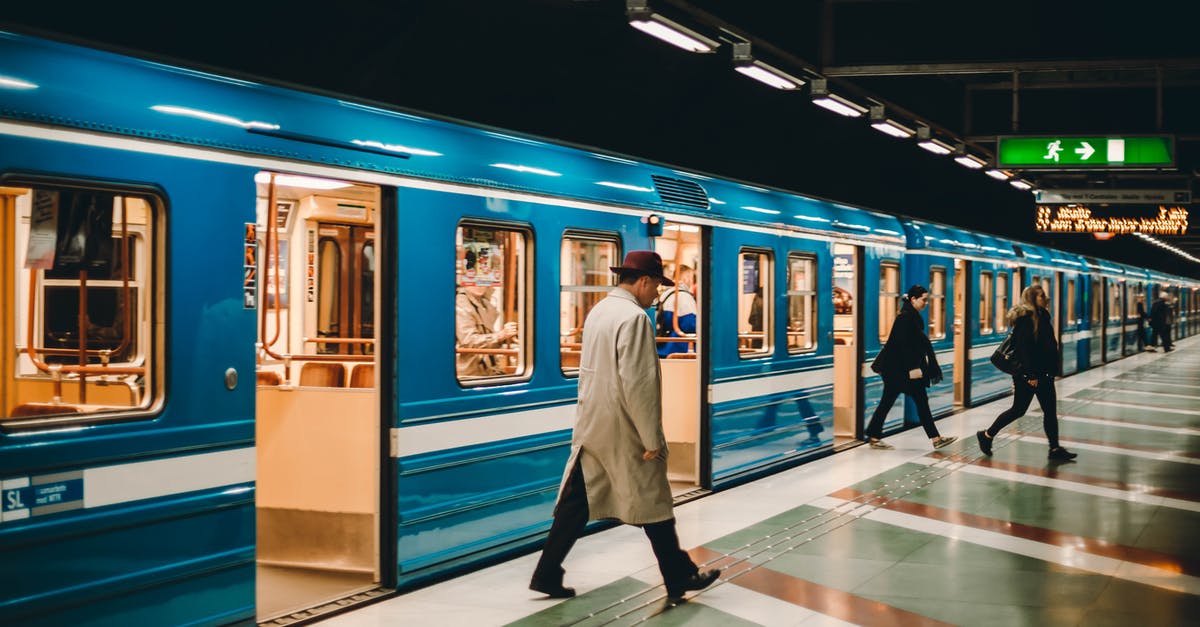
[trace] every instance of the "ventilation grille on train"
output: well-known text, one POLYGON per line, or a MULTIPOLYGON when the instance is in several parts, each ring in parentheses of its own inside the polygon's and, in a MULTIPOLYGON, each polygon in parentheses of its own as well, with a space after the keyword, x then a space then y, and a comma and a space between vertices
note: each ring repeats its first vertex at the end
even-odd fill
POLYGON ((656 190, 661 200, 665 203, 671 205, 703 209, 707 210, 710 206, 707 194, 703 187, 694 182, 686 180, 657 175, 652 175, 656 190))

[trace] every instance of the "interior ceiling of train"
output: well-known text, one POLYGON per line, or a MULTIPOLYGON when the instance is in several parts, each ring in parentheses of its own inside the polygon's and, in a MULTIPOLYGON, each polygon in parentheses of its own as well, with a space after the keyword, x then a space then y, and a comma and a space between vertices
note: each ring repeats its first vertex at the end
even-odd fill
MULTIPOLYGON (((846 0, 772 2, 717 0, 409 0, 400 3, 348 0, 321 8, 321 19, 282 3, 208 3, 184 21, 165 21, 157 3, 123 3, 118 13, 103 3, 82 3, 66 12, 46 3, 20 3, 7 9, 2 24, 72 38, 247 77, 264 79, 512 130, 825 198, 1200 277, 1200 266, 1128 234, 1102 241, 1085 234, 1036 233, 1034 195, 954 162, 953 158, 919 150, 916 137, 892 138, 871 127, 869 111, 907 127, 994 164, 998 136, 1086 138, 1165 136, 1174 141, 1174 163, 1146 168, 1009 169, 1043 190, 1173 190, 1200 193, 1200 49, 1192 31, 1200 14, 1197 3, 1015 0, 1001 3, 846 0), (630 8, 641 5, 714 41, 712 54, 691 54, 630 28, 630 8), (734 71, 734 50, 805 81, 801 89, 775 90, 734 71), (868 109, 858 118, 843 117, 812 105, 814 81, 868 109)), ((1200 259, 1200 236, 1160 236, 1162 240, 1200 259)), ((1100 207, 1113 215, 1152 214, 1157 207, 1148 204, 1100 207)), ((1087 148, 1067 142, 1061 154, 1078 159, 1087 148)))

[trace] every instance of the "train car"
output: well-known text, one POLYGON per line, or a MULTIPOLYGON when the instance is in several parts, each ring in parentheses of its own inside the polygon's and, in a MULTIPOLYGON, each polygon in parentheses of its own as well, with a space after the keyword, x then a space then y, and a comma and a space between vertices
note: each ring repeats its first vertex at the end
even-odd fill
MULTIPOLYGON (((5 557, 0 617, 12 623, 207 624, 311 618, 538 546, 549 524, 575 413, 582 322, 613 285, 611 267, 629 250, 653 248, 690 291, 695 327, 663 327, 664 426, 672 453, 668 471, 680 502, 857 444, 881 384, 866 368, 885 340, 906 285, 931 286, 930 330, 947 379, 930 391, 938 415, 1007 394, 1009 380, 988 363, 1019 282, 1018 265, 1094 278, 1117 295, 1123 271, 1116 264, 1069 265, 1067 255, 1033 263, 1007 240, 885 214, 492 129, 10 33, 0 33, 0 214, 4 222, 0 310, 0 551, 5 557)), ((891 413, 887 433, 915 423, 911 408, 891 413)), ((683 294, 661 294, 679 308, 683 294)))

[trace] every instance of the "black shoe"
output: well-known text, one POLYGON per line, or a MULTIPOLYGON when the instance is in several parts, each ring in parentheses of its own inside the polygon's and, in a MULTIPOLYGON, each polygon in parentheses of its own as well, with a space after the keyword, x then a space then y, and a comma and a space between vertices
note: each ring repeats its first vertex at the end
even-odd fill
POLYGON ((557 599, 566 598, 571 598, 577 595, 574 588, 564 587, 561 582, 554 584, 550 584, 536 580, 530 581, 529 589, 546 594, 548 597, 557 599))
POLYGON ((992 455, 992 443, 993 438, 989 438, 984 431, 978 431, 976 435, 979 446, 982 452, 989 457, 992 455))
POLYGON ((700 590, 708 586, 720 576, 720 569, 709 569, 711 570, 700 571, 691 575, 675 586, 667 585, 667 596, 672 599, 680 599, 686 591, 700 590))
POLYGON ((1075 453, 1072 453, 1062 447, 1056 447, 1058 448, 1051 449, 1047 457, 1052 460, 1071 460, 1079 456, 1075 453))

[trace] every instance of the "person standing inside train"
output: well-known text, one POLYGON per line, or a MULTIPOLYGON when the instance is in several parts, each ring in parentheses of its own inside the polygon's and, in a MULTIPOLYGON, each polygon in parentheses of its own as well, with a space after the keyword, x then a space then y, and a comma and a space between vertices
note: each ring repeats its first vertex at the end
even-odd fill
POLYGON ((1153 336, 1152 345, 1157 345, 1160 340, 1165 353, 1173 350, 1173 345, 1170 336, 1170 327, 1172 320, 1172 313, 1168 292, 1160 292, 1159 296, 1151 306, 1150 317, 1150 324, 1153 336))
POLYGON ((907 394, 915 403, 922 427, 934 448, 941 448, 958 439, 954 436, 941 437, 931 414, 926 388, 941 381, 941 369, 930 341, 925 332, 925 322, 921 314, 928 302, 928 289, 919 285, 914 285, 901 297, 902 305, 885 344, 885 351, 879 371, 883 378, 885 389, 865 432, 871 448, 884 449, 895 448, 882 440, 882 426, 886 416, 901 393, 907 394))
POLYGON ((620 276, 618 285, 590 311, 584 323, 578 385, 578 404, 570 454, 561 484, 551 528, 528 588, 557 599, 575 596, 575 589, 564 586, 562 563, 589 520, 611 520, 642 527, 651 544, 670 599, 677 600, 688 590, 699 590, 711 584, 721 573, 716 569, 701 571, 680 546, 673 513, 673 498, 667 476, 667 447, 662 424, 661 375, 654 339, 654 327, 646 311, 657 298, 659 285, 672 286, 673 282, 663 276, 663 263, 657 252, 641 250, 628 252, 622 266, 609 268, 620 276))
POLYGON ((1034 396, 1038 399, 1043 415, 1043 430, 1049 442, 1049 459, 1065 461, 1078 456, 1059 445, 1054 379, 1059 373, 1059 345, 1048 308, 1049 300, 1041 286, 1033 285, 1022 290, 1021 301, 1008 312, 1008 319, 1012 329, 1012 343, 1019 370, 1013 377, 1014 394, 1012 406, 1000 414, 989 428, 976 434, 982 452, 991 457, 994 438, 1001 429, 1025 414, 1034 396))
MULTIPOLYGON (((690 266, 680 265, 677 282, 674 286, 663 293, 659 299, 659 325, 658 333, 665 337, 682 337, 695 334, 697 305, 693 290, 695 272, 690 266), (676 327, 681 333, 677 332, 676 327)), ((658 349, 659 356, 664 358, 674 353, 694 352, 688 342, 668 342, 660 345, 658 349)))

